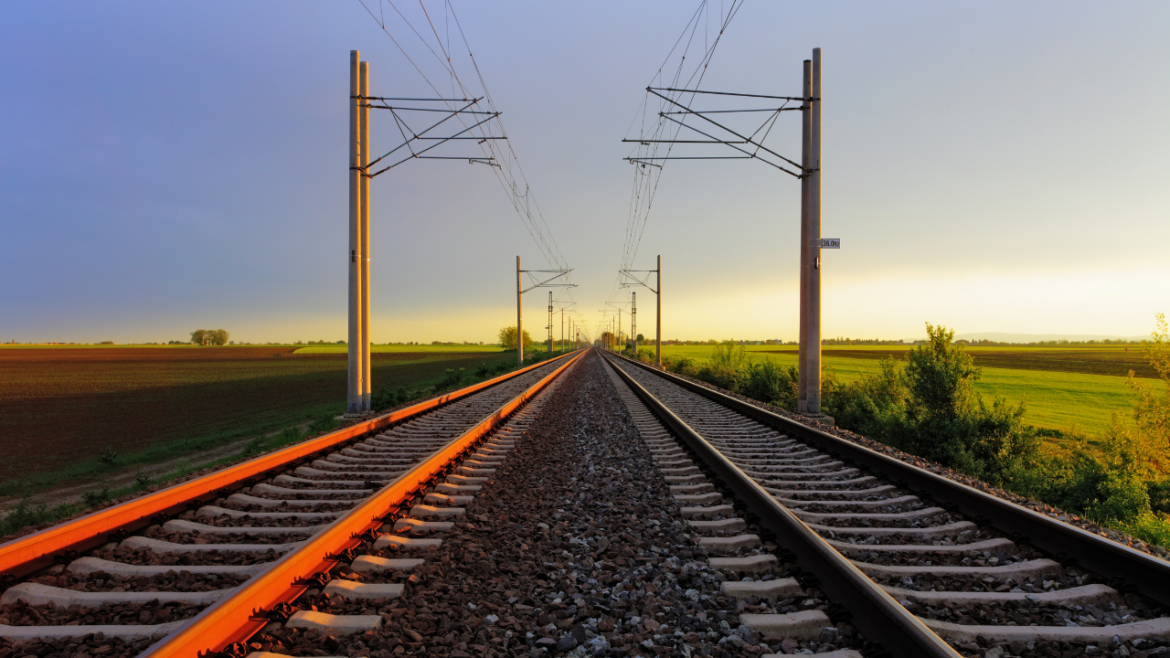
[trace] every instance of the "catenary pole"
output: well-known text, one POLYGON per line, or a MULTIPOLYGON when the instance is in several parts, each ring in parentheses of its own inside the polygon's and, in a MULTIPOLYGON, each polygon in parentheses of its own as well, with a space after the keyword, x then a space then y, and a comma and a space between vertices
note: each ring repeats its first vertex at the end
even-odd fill
POLYGON ((801 194, 800 280, 799 334, 798 339, 798 392, 797 411, 802 414, 808 412, 808 346, 809 288, 811 240, 809 205, 809 171, 811 167, 811 130, 812 64, 811 60, 803 60, 803 71, 802 95, 805 100, 802 110, 802 165, 803 173, 800 180, 801 194))
POLYGON ((633 358, 637 358, 637 344, 636 321, 636 292, 632 290, 631 295, 631 339, 633 347, 632 354, 633 358))
POLYGON ((370 254, 369 241, 370 219, 370 178, 364 174, 370 157, 369 138, 369 106, 365 98, 369 96, 369 73, 368 62, 362 61, 360 65, 360 94, 363 98, 359 101, 361 126, 360 133, 360 159, 362 170, 359 175, 361 185, 360 194, 361 201, 360 236, 361 296, 361 411, 366 412, 371 410, 372 379, 370 349, 370 254))
POLYGON ((521 257, 517 255, 516 260, 517 284, 517 331, 516 335, 517 345, 518 365, 523 366, 524 357, 523 352, 522 310, 522 290, 521 257))
POLYGON ((822 95, 822 50, 816 47, 813 51, 812 76, 812 116, 810 136, 811 140, 811 169, 809 173, 810 255, 813 267, 809 272, 809 298, 808 347, 807 357, 808 367, 808 414, 815 416, 821 415, 821 250, 821 191, 822 147, 821 143, 822 95))
POLYGON ((551 356, 553 351, 553 317, 554 313, 553 294, 551 290, 549 291, 548 308, 548 320, 547 324, 548 342, 548 355, 551 356))
POLYGON ((361 295, 360 236, 361 184, 360 157, 360 112, 358 96, 360 91, 359 72, 360 51, 353 50, 350 57, 349 150, 349 224, 348 331, 347 414, 361 414, 361 396, 362 388, 360 344, 362 340, 361 323, 361 295))
POLYGON ((662 338, 661 321, 662 316, 661 311, 662 289, 661 264, 661 256, 657 255, 657 268, 656 272, 657 286, 657 291, 656 298, 657 302, 656 319, 656 367, 662 369, 662 363, 661 342, 662 338))

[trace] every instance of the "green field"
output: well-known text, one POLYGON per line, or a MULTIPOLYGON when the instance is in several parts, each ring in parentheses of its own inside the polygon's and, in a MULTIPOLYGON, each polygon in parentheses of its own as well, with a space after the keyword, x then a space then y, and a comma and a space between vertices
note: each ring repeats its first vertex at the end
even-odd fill
MULTIPOLYGON (((439 353, 496 353, 503 352, 502 348, 496 344, 488 345, 371 345, 371 353, 439 353)), ((305 346, 295 350, 295 354, 318 354, 347 353, 348 349, 346 345, 332 344, 334 345, 321 345, 305 346)))
MULTIPOLYGON (((1023 400, 1026 404, 1025 422, 1038 427, 1100 435, 1108 428, 1112 411, 1129 414, 1133 401, 1124 374, 1130 369, 1143 373, 1148 367, 1144 350, 1131 347, 1126 351, 1120 347, 1082 348, 972 347, 967 350, 983 370, 983 377, 975 386, 987 401, 997 396, 1013 403, 1023 400), (1118 374, 1094 374, 1105 371, 1118 374)), ((854 381, 863 375, 877 373, 879 360, 887 356, 902 357, 912 346, 824 346, 823 351, 823 368, 841 381, 854 381)), ((786 366, 796 366, 797 346, 747 345, 748 357, 753 360, 768 359, 786 366)), ((715 347, 708 345, 663 345, 663 356, 686 356, 699 362, 707 360, 715 347)))

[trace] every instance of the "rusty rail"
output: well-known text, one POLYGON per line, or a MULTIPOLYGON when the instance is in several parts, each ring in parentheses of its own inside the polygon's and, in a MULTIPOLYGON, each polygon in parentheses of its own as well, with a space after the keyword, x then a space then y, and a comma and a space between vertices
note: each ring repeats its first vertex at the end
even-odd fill
POLYGON ((80 552, 119 538, 118 533, 130 532, 150 524, 158 517, 183 511, 189 502, 224 494, 233 488, 244 486, 273 470, 286 467, 295 462, 307 459, 372 431, 376 431, 427 412, 547 364, 574 355, 569 353, 411 406, 277 451, 156 492, 5 543, 0 545, 0 575, 24 576, 52 564, 55 556, 69 551, 80 552))
POLYGON ((521 394, 505 404, 490 416, 389 485, 331 524, 329 528, 307 541, 305 545, 289 553, 239 587, 230 595, 207 608, 188 623, 141 654, 142 658, 196 657, 207 651, 221 651, 234 643, 245 641, 265 626, 269 620, 265 615, 255 615, 256 610, 269 610, 282 603, 290 603, 312 585, 298 583, 298 579, 328 571, 341 557, 335 556, 361 544, 359 536, 382 525, 382 517, 490 432, 584 355, 578 353, 521 394))

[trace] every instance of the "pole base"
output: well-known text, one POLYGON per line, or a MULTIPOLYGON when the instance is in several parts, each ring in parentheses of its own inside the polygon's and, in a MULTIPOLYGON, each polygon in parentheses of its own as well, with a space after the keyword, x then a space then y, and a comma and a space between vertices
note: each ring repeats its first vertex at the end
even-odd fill
POLYGON ((821 413, 816 413, 802 412, 800 415, 820 423, 830 425, 836 427, 835 419, 828 415, 821 413))

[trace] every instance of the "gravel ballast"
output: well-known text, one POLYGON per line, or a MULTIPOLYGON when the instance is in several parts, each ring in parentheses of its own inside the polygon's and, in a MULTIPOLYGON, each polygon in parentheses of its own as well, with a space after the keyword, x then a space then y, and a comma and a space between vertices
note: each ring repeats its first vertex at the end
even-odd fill
MULTIPOLYGON (((771 608, 719 595, 723 574, 711 569, 690 535, 648 450, 639 438, 596 355, 591 355, 553 392, 536 422, 531 425, 449 533, 440 533, 443 545, 431 550, 384 553, 383 557, 423 557, 427 563, 412 570, 379 575, 339 573, 365 581, 406 583, 404 597, 385 601, 350 601, 318 594, 301 599, 302 605, 333 614, 382 616, 384 627, 358 635, 334 638, 273 624, 252 648, 300 655, 325 654, 383 658, 402 654, 452 657, 545 655, 600 656, 753 656, 807 647, 791 642, 771 645, 739 623, 740 612, 773 612, 771 608)), ((793 612, 826 604, 812 589, 791 608, 793 612)))

